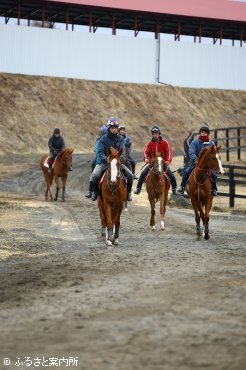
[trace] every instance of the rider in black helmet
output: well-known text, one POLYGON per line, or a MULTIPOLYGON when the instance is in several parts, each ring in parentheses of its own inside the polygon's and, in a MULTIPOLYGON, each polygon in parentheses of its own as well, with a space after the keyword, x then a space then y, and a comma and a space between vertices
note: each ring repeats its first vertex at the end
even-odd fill
POLYGON ((52 165, 54 160, 61 151, 61 150, 65 148, 65 143, 63 138, 60 133, 60 129, 59 128, 55 128, 53 132, 53 135, 49 138, 48 142, 48 146, 50 150, 49 161, 49 172, 53 171, 52 170, 52 165))
MULTIPOLYGON (((205 147, 210 146, 215 146, 215 143, 209 138, 210 132, 210 128, 206 125, 204 125, 200 127, 199 132, 199 136, 197 139, 193 140, 189 146, 189 161, 188 165, 185 169, 183 175, 180 187, 177 191, 178 194, 183 195, 184 193, 186 184, 192 171, 195 166, 195 163, 200 153, 205 147)), ((211 176, 211 186, 212 184, 211 195, 213 196, 217 196, 217 177, 214 171, 212 171, 211 176)))

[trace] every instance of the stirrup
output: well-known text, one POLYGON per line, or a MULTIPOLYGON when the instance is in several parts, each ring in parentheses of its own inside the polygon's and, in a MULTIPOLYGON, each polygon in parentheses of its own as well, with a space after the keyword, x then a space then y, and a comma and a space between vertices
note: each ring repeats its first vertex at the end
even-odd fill
POLYGON ((177 191, 176 193, 183 195, 185 190, 184 187, 181 186, 177 191))
POLYGON ((91 198, 92 196, 92 192, 90 191, 88 191, 85 195, 86 198, 91 198))
POLYGON ((91 198, 92 201, 96 201, 97 199, 98 193, 94 192, 93 191, 91 198))
POLYGON ((136 188, 135 192, 134 190, 134 194, 135 194, 139 195, 141 191, 141 189, 140 188, 136 188))
POLYGON ((215 189, 211 189, 211 195, 212 197, 216 197, 218 194, 217 195, 217 190, 215 189))
POLYGON ((128 193, 127 196, 127 200, 128 202, 132 201, 131 193, 128 193))

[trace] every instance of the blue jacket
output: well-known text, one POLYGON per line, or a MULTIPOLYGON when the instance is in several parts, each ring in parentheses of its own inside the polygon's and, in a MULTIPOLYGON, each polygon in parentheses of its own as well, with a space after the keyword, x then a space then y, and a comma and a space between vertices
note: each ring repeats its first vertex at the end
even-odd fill
POLYGON ((108 133, 99 138, 101 139, 95 144, 98 144, 97 149, 96 165, 97 164, 106 163, 107 161, 108 154, 108 150, 111 146, 112 147, 118 151, 121 149, 123 150, 124 148, 124 138, 120 135, 117 134, 116 136, 116 140, 112 140, 109 135, 108 133))
POLYGON ((190 162, 194 162, 198 157, 200 153, 202 150, 203 149, 208 146, 215 146, 215 144, 214 142, 210 140, 209 142, 202 142, 201 140, 197 139, 196 139, 192 141, 189 147, 189 154, 190 162))

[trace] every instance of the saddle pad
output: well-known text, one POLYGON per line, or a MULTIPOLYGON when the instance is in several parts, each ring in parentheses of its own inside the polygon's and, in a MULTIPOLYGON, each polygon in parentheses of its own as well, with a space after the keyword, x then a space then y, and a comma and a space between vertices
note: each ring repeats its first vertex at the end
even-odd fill
MULTIPOLYGON (((44 163, 44 167, 49 168, 49 156, 45 159, 44 163)), ((57 158, 57 156, 53 162, 52 167, 53 169, 56 162, 57 158)))

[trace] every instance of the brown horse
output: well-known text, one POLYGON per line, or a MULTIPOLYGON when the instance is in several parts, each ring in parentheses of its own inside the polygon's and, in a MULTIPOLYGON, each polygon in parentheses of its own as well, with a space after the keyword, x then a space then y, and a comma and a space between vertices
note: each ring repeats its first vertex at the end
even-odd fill
POLYGON ((146 181, 146 189, 148 194, 148 198, 150 203, 151 209, 150 226, 152 227, 152 231, 156 229, 155 222, 155 206, 159 199, 160 204, 161 226, 161 230, 164 231, 165 227, 165 220, 166 206, 168 198, 168 192, 170 184, 166 179, 164 175, 163 168, 163 160, 160 154, 156 152, 156 155, 151 159, 150 163, 152 166, 148 177, 146 181))
POLYGON ((118 244, 119 233, 120 225, 120 218, 124 205, 127 195, 127 190, 122 177, 120 170, 120 159, 121 151, 117 152, 114 148, 109 148, 108 164, 108 168, 102 180, 101 187, 101 193, 98 197, 98 205, 100 213, 101 222, 102 228, 102 236, 106 236, 106 245, 118 244))
POLYGON ((200 225, 200 219, 202 219, 204 227, 204 237, 207 241, 210 237, 209 232, 209 213, 211 209, 212 205, 213 198, 211 195, 211 182, 210 177, 211 169, 219 173, 223 174, 224 172, 221 162, 221 159, 219 153, 220 147, 210 146, 203 149, 198 158, 197 163, 190 176, 187 185, 187 192, 190 197, 191 201, 195 214, 197 236, 199 239, 202 235, 202 231, 200 225))
POLYGON ((53 167, 51 173, 48 172, 48 168, 44 166, 48 154, 43 156, 40 161, 40 166, 43 172, 46 184, 45 199, 47 201, 49 193, 51 202, 53 199, 51 191, 51 187, 53 179, 54 178, 56 186, 56 194, 54 200, 57 201, 59 190, 59 179, 61 176, 63 182, 62 189, 62 200, 65 201, 65 191, 66 183, 68 175, 68 171, 72 169, 72 157, 73 149, 65 148, 59 154, 56 159, 53 167))

